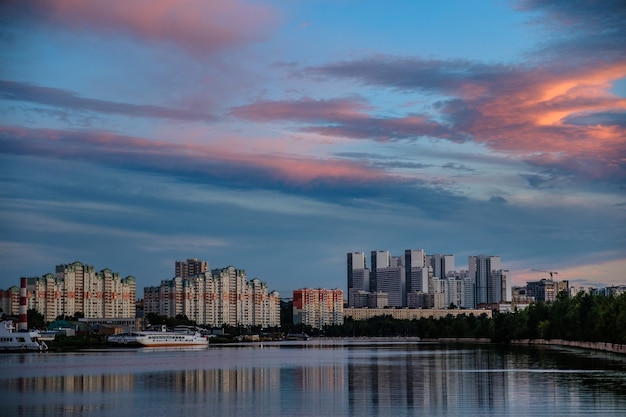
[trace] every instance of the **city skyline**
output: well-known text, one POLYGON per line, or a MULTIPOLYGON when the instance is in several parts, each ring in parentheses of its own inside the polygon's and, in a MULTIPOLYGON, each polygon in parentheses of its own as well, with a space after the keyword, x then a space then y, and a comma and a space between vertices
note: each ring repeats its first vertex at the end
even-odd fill
POLYGON ((626 9, 620 1, 578 2, 551 0, 398 2, 391 6, 372 1, 318 1, 314 2, 163 0, 88 2, 76 0, 8 1, 0 3, 0 140, 0 288, 12 287, 23 276, 40 276, 59 263, 80 260, 135 276, 143 288, 168 278, 174 261, 198 257, 222 266, 237 265, 284 295, 297 288, 345 288, 345 253, 379 248, 401 256, 405 248, 422 247, 429 253, 452 253, 461 266, 469 256, 486 253, 501 256, 515 286, 548 277, 542 271, 558 271, 558 280, 568 280, 572 286, 604 286, 626 284, 626 167, 626 60, 624 52, 626 9))

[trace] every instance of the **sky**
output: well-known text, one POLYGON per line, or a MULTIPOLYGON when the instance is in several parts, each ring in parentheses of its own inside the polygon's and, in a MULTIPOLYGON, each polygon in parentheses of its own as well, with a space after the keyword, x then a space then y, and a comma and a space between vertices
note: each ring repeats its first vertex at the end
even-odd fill
POLYGON ((263 1, 220 0, 1 1, 0 5, 0 289, 19 284, 19 277, 40 276, 74 261, 136 277, 138 298, 144 288, 174 277, 174 261, 200 257, 214 269, 234 265, 288 298, 295 288, 346 288, 346 253, 385 250, 399 256, 407 249, 424 249, 427 254, 455 254, 456 270, 467 269, 468 255, 499 255, 515 286, 548 277, 547 270, 576 286, 626 285, 626 25, 626 6, 622 0, 418 1, 319 0, 263 1))

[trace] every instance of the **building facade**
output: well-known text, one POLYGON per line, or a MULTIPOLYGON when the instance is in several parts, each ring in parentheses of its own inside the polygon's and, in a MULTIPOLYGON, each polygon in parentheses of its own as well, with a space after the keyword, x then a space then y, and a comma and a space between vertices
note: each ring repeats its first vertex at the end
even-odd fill
POLYGON ((203 261, 196 258, 191 258, 184 261, 175 261, 175 277, 180 277, 182 278, 199 275, 209 271, 209 265, 208 261, 203 261))
POLYGON ((27 278, 27 308, 35 310, 44 316, 44 321, 52 321, 59 316, 70 316, 81 315, 86 318, 125 318, 136 317, 136 280, 132 275, 121 279, 120 274, 109 269, 95 271, 94 267, 77 261, 71 264, 57 265, 55 274, 48 273, 40 277, 27 278))
POLYGON ((219 327, 224 325, 237 326, 248 326, 275 327, 280 326, 280 294, 275 291, 270 292, 266 283, 256 278, 248 282, 245 270, 231 266, 224 268, 216 269, 193 276, 182 277, 178 276, 170 280, 163 280, 159 286, 144 287, 144 314, 154 314, 170 317, 183 315, 200 325, 219 327))
POLYGON ((370 251, 370 269, 368 269, 364 252, 347 253, 347 275, 348 307, 362 307, 371 305, 366 293, 383 293, 388 295, 388 307, 410 307, 415 306, 430 308, 437 308, 455 306, 461 308, 475 308, 480 304, 495 304, 501 302, 508 302, 512 301, 511 279, 509 271, 501 268, 500 256, 480 255, 468 257, 468 269, 460 271, 455 270, 455 256, 451 254, 426 254, 425 249, 406 249, 403 256, 392 256, 388 250, 370 251))
POLYGON ((347 253, 347 278, 348 304, 351 306, 361 302, 356 299, 356 297, 362 297, 362 295, 356 295, 363 292, 368 293, 370 292, 370 271, 367 267, 366 257, 364 252, 347 253))
POLYGON ((327 325, 342 325, 344 321, 344 311, 343 307, 344 301, 344 294, 342 289, 314 289, 306 288, 293 291, 293 320, 294 324, 301 324, 320 329, 327 325))
POLYGON ((475 301, 476 305, 483 304, 494 304, 502 300, 495 300, 501 296, 501 291, 493 287, 493 282, 492 273, 501 269, 499 256, 482 255, 468 256, 468 268, 470 278, 474 281, 475 287, 475 301))

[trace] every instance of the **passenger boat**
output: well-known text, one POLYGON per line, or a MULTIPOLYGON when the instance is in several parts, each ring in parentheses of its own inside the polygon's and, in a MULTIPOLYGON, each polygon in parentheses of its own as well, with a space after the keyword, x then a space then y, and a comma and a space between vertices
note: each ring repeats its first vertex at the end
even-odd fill
POLYGON ((6 321, 0 322, 0 352, 40 351, 46 351, 48 348, 44 341, 40 340, 40 333, 34 330, 28 331, 17 331, 12 321, 8 320, 6 321))
POLYGON ((139 347, 197 347, 208 346, 209 342, 208 338, 195 331, 168 331, 164 325, 160 331, 151 330, 143 331, 136 331, 109 336, 107 339, 108 343, 116 346, 139 347))

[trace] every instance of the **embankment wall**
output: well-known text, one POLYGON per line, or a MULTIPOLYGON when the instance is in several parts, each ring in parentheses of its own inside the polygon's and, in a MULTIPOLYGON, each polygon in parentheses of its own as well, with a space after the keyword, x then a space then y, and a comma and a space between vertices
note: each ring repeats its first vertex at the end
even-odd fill
POLYGON ((580 348, 598 350, 622 354, 626 354, 626 345, 604 342, 595 342, 573 341, 558 339, 520 339, 518 340, 512 340, 511 343, 521 345, 551 345, 568 346, 580 348))

